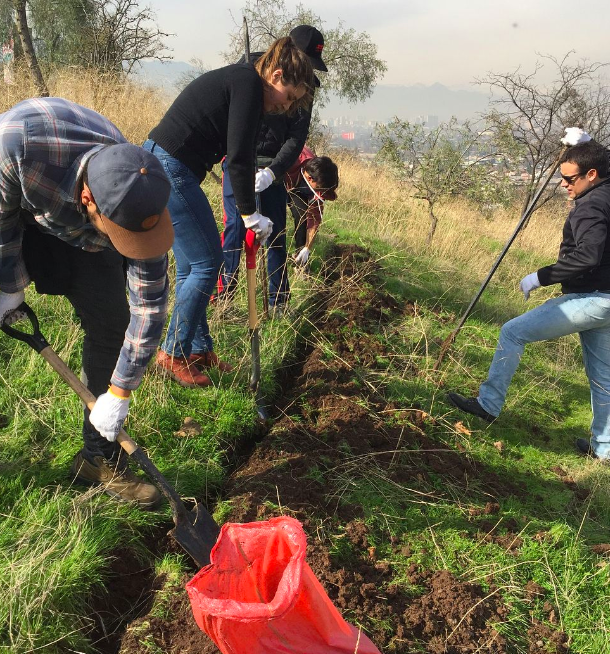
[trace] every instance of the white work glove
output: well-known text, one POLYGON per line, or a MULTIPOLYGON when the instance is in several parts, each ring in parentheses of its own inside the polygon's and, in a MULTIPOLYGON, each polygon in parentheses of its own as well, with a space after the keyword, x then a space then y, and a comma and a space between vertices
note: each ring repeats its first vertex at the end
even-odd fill
POLYGON ((309 258, 310 254, 310 249, 304 246, 300 251, 294 258, 295 264, 298 266, 304 266, 307 262, 309 258))
MULTIPOLYGON (((13 293, 6 293, 0 292, 0 325, 2 325, 9 314, 15 310, 20 304, 24 302, 25 297, 24 290, 13 293)), ((10 324, 13 322, 9 319, 6 324, 10 324)))
POLYGON ((114 442, 120 431, 127 416, 130 402, 130 398, 121 398, 115 395, 110 392, 106 392, 98 397, 94 406, 90 414, 90 422, 100 434, 110 442, 114 442))
POLYGON ((268 217, 264 216, 258 212, 255 213, 247 216, 241 216, 247 229, 250 229, 256 234, 258 243, 264 244, 272 232, 273 226, 273 222, 268 217))
POLYGON ((519 286, 524 296, 525 300, 528 300, 531 291, 541 286, 538 276, 537 272, 533 272, 524 277, 521 281, 519 286))
POLYGON ((271 169, 265 168, 260 170, 256 173, 255 182, 255 192, 259 193, 267 189, 272 183, 275 179, 275 176, 271 169))
POLYGON ((580 128, 576 127, 572 127, 568 128, 565 128, 565 136, 561 139, 561 143, 567 146, 572 146, 592 140, 590 135, 586 132, 580 128))

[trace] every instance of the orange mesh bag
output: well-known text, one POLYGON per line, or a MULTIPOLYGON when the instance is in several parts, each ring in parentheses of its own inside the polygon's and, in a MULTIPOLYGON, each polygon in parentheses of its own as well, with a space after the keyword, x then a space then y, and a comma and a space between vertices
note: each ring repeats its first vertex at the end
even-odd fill
POLYGON ((289 517, 279 517, 267 521, 242 524, 227 523, 222 528, 218 540, 211 553, 211 563, 202 569, 186 586, 195 618, 199 627, 212 639, 223 654, 381 654, 362 632, 345 622, 306 562, 306 536, 299 521, 289 517))

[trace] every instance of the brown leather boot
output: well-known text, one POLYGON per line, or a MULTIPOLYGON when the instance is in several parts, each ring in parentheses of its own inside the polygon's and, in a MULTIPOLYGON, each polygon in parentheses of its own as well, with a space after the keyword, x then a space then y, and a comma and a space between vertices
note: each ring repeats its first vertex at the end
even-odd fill
POLYGON ((189 365, 193 364, 194 365, 201 369, 217 368, 222 372, 230 372, 234 369, 232 365, 219 359, 215 352, 209 352, 197 353, 192 353, 188 358, 189 365))
POLYGON ((211 386, 212 382, 211 379, 200 371, 198 367, 184 357, 174 357, 169 355, 161 349, 157 354, 156 363, 157 367, 167 371, 168 374, 182 386, 190 388, 211 386))
POLYGON ((151 510, 160 504, 162 498, 160 493, 155 486, 144 481, 136 476, 130 469, 126 461, 121 460, 117 463, 109 461, 100 456, 93 457, 93 463, 84 457, 81 450, 74 458, 71 469, 77 481, 91 486, 102 486, 105 493, 118 500, 129 502, 135 502, 140 508, 151 510))

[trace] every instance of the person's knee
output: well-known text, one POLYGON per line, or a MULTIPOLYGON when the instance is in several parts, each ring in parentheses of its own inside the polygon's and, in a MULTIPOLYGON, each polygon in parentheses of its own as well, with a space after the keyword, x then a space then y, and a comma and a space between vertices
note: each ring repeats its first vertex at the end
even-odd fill
POLYGON ((212 259, 210 266, 212 271, 215 276, 217 276, 224 262, 224 255, 222 249, 217 250, 219 251, 214 251, 212 259))
POLYGON ((522 316, 518 316, 504 324, 501 329, 501 334, 500 336, 501 340, 507 340, 521 346, 531 342, 532 338, 528 338, 528 330, 526 329, 527 325, 521 320, 522 316))
POLYGON ((513 320, 512 320, 505 323, 501 328, 500 335, 501 339, 504 339, 516 342, 518 342, 518 330, 515 325, 513 320))

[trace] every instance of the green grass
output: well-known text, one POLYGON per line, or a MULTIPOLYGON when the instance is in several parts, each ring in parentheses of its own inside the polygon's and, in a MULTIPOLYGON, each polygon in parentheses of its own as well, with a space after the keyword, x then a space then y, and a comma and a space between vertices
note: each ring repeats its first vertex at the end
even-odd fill
MULTIPOLYGON (((418 406, 434 417, 436 424, 425 424, 425 433, 446 448, 463 450, 476 465, 479 473, 468 488, 439 476, 397 487, 381 469, 365 470, 344 446, 345 466, 339 469, 310 468, 308 476, 323 483, 331 477, 345 489, 342 500, 362 505, 379 558, 390 560, 406 593, 422 592, 408 583, 406 571, 411 562, 430 569, 448 568, 465 580, 498 587, 511 612, 502 629, 518 652, 525 652, 530 612, 544 621, 543 607, 525 596, 523 588, 530 579, 542 585, 557 608, 559 626, 569 634, 574 652, 594 654, 610 650, 606 619, 610 578, 606 561, 591 552, 590 545, 610 540, 610 471, 573 453, 573 439, 587 436, 590 417, 589 394, 576 337, 529 346, 512 385, 502 419, 490 426, 456 412, 443 399, 447 389, 473 394, 486 375, 501 324, 550 293, 541 289, 526 306, 516 290, 517 281, 502 266, 437 373, 432 370, 441 341, 449 334, 480 284, 459 261, 437 259, 433 252, 416 252, 398 238, 380 238, 376 226, 384 218, 355 200, 329 204, 308 277, 292 274, 295 317, 263 323, 262 336, 263 390, 269 398, 281 390, 281 365, 292 357, 299 339, 313 340, 332 359, 334 345, 308 319, 318 300, 321 266, 334 241, 370 248, 383 271, 385 290, 401 304, 414 306, 375 335, 386 351, 375 369, 357 369, 355 383, 373 389, 402 409, 418 406), (498 523, 493 532, 502 535, 509 519, 518 525, 522 546, 512 551, 481 538, 481 520, 498 523), (502 495, 500 514, 488 516, 472 515, 490 500, 490 478, 524 487, 527 493, 502 495), (580 501, 551 468, 561 465, 590 495, 580 501), (411 556, 396 555, 395 539, 410 547, 411 556), (471 434, 460 433, 455 422, 462 421, 471 434), (502 441, 502 452, 493 444, 502 441)), ((103 589, 111 558, 123 548, 133 548, 150 559, 147 547, 153 527, 171 522, 168 508, 151 515, 117 504, 105 496, 73 486, 68 470, 72 458, 81 446, 81 404, 39 356, 22 344, 0 337, 0 413, 7 419, 0 436, 0 650, 18 654, 37 650, 51 653, 71 650, 88 651, 89 600, 103 589)), ((127 430, 181 494, 216 501, 233 448, 256 430, 255 404, 248 390, 250 356, 244 312, 241 320, 224 318, 211 311, 210 319, 218 353, 237 366, 235 373, 214 376, 215 387, 206 391, 182 389, 151 370, 133 399, 127 430), (204 431, 198 438, 173 437, 187 415, 197 419, 204 431)), ((81 338, 71 307, 61 298, 40 297, 31 292, 27 295, 53 348, 78 373, 81 338)), ((158 560, 155 571, 168 579, 164 593, 180 592, 178 581, 185 568, 183 555, 158 560)), ((510 256, 527 272, 547 262, 516 245, 510 256)), ((332 533, 333 554, 339 562, 354 555, 346 539, 332 533)), ((214 517, 222 523, 232 510, 230 501, 217 503, 214 517)), ((502 244, 488 238, 479 245, 492 259, 502 244)), ((170 602, 165 594, 155 603, 153 614, 163 616, 170 602)), ((219 190, 207 185, 217 216, 219 190)), ((236 303, 244 310, 246 302, 243 278, 236 303)), ((397 411, 396 424, 408 424, 408 412, 397 411)))
MULTIPOLYGON (((38 649, 50 653, 71 648, 84 652, 90 649, 86 635, 92 625, 87 606, 91 596, 102 591, 112 556, 128 546, 151 558, 147 550, 152 526, 172 523, 168 506, 151 515, 113 502, 110 498, 74 485, 69 470, 72 459, 81 446, 82 407, 78 398, 36 352, 4 335, 0 339, 0 413, 6 426, 0 430, 0 542, 3 562, 0 568, 0 650, 18 654, 38 649)), ((248 387, 251 361, 247 329, 245 282, 244 274, 237 302, 241 307, 241 318, 230 320, 210 313, 217 352, 236 366, 235 372, 223 375, 212 371, 213 389, 184 389, 150 369, 133 399, 126 430, 147 452, 160 471, 183 496, 196 496, 215 503, 234 447, 257 431, 255 404, 248 387), (202 434, 196 438, 180 438, 173 436, 188 415, 202 425, 202 434)), ((26 297, 40 320, 41 330, 55 351, 78 374, 82 336, 70 304, 61 297, 39 296, 30 288, 26 297)), ((298 332, 289 319, 265 322, 261 328, 262 389, 271 398, 278 390, 274 373, 294 350, 298 332)), ((295 305, 305 296, 304 283, 295 282, 295 305)), ((209 183, 207 189, 218 212, 219 190, 209 183)), ((220 506, 216 517, 222 522, 223 514, 220 506)))
MULTIPOLYGON (((351 464, 347 452, 345 468, 336 481, 344 487, 343 500, 362 506, 380 558, 391 562, 398 571, 414 563, 431 570, 447 568, 464 580, 497 587, 510 612, 501 630, 518 652, 526 652, 530 614, 547 623, 542 601, 532 602, 522 590, 533 579, 548 591, 546 599, 556 605, 557 627, 567 632, 574 652, 594 654, 610 650, 610 637, 606 623, 610 594, 610 565, 591 551, 591 545, 609 541, 610 515, 608 485, 610 469, 576 455, 573 444, 576 437, 588 437, 590 398, 577 337, 529 345, 511 387, 501 419, 490 425, 453 409, 443 398, 447 389, 474 395, 487 372, 502 323, 547 298, 555 289, 541 289, 526 306, 517 290, 518 280, 507 274, 497 274, 438 371, 432 371, 443 339, 451 332, 482 280, 473 279, 457 262, 436 259, 432 254, 412 251, 404 242, 385 243, 363 228, 365 219, 357 219, 357 232, 337 213, 324 225, 344 243, 357 241, 370 249, 383 267, 384 287, 401 304, 412 303, 416 309, 396 319, 378 334, 389 355, 381 371, 363 369, 358 372, 395 406, 418 406, 436 418, 436 424, 426 424, 425 432, 442 446, 463 451, 477 466, 477 475, 466 488, 434 473, 424 484, 415 479, 405 487, 397 487, 382 470, 372 467, 363 471, 361 463, 351 464), (493 534, 505 535, 504 522, 511 520, 523 545, 513 550, 482 540, 479 525, 483 519, 495 525, 493 534), (580 500, 551 468, 560 466, 590 495, 580 500), (499 498, 501 509, 497 515, 472 517, 473 510, 483 509, 491 496, 499 498), (521 487, 525 492, 498 494, 487 479, 521 487), (413 555, 407 559, 396 554, 389 537, 409 544, 413 555), (465 435, 455 426, 461 420, 471 433, 465 435), (502 441, 502 452, 493 444, 502 441)), ((527 272, 549 262, 517 248, 511 254, 527 272)), ((481 249, 495 256, 503 244, 485 241, 481 249)), ((339 538, 335 554, 339 560, 350 555, 339 538)), ((411 592, 408 581, 403 577, 404 590, 411 592)))

